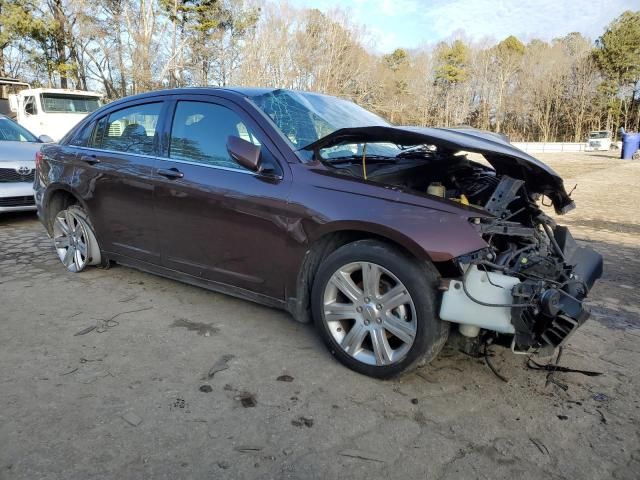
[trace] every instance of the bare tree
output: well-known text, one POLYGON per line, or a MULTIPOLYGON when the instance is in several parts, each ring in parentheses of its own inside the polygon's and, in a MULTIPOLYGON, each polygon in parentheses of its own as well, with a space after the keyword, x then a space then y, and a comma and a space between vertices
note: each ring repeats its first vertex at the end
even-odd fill
POLYGON ((41 84, 99 89, 111 99, 156 88, 189 85, 250 85, 318 91, 349 98, 389 119, 392 123, 447 126, 464 124, 507 133, 513 140, 582 140, 589 129, 639 124, 638 84, 633 82, 637 60, 636 43, 626 41, 639 35, 635 26, 637 14, 629 12, 615 20, 596 45, 576 32, 551 42, 534 40, 525 45, 512 35, 495 45, 465 39, 464 32, 456 32, 445 42, 412 50, 397 49, 387 54, 372 54, 373 40, 362 26, 353 23, 347 11, 296 8, 284 1, 247 0, 5 0, 0 5, 4 14, 0 19, 0 66, 5 71, 41 84), (627 48, 622 56, 610 55, 619 48, 627 48))

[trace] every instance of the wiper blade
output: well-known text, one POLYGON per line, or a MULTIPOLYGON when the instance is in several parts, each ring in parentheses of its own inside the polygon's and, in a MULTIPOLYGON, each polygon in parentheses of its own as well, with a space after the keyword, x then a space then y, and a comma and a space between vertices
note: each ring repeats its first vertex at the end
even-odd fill
MULTIPOLYGON (((345 163, 362 162, 363 154, 356 154, 354 155, 343 156, 332 158, 328 158, 324 159, 325 162, 334 163, 345 163)), ((368 155, 368 153, 365 157, 366 162, 372 161, 377 163, 381 162, 396 163, 397 159, 394 157, 382 155, 368 155)))
POLYGON ((396 158, 424 158, 428 156, 433 154, 433 151, 423 146, 418 147, 414 147, 403 151, 398 154, 396 158))

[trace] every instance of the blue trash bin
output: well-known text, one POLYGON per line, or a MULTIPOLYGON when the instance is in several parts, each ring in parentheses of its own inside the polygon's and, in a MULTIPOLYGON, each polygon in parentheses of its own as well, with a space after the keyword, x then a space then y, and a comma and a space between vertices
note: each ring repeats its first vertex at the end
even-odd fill
POLYGON ((631 160, 633 156, 640 148, 640 133, 624 133, 623 138, 621 153, 621 159, 627 160, 631 160))

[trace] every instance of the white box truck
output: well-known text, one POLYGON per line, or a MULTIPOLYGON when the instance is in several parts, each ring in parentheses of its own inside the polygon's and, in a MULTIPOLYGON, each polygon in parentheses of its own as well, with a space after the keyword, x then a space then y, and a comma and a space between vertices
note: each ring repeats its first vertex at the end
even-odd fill
POLYGON ((606 130, 600 131, 593 131, 589 133, 589 136, 585 147, 585 151, 610 151, 612 144, 612 136, 610 131, 606 130))
POLYGON ((55 141, 59 141, 62 137, 84 117, 98 108, 102 105, 102 94, 94 92, 66 89, 44 88, 31 88, 28 84, 11 79, 0 79, 0 86, 2 86, 4 103, 8 103, 10 114, 16 121, 37 136, 47 135, 55 141), (9 88, 16 93, 5 93, 9 88))
POLYGON ((102 94, 86 91, 63 89, 37 88, 33 89, 26 89, 9 96, 10 109, 16 114, 16 121, 37 136, 45 134, 51 137, 54 141, 58 141, 73 127, 88 114, 99 108, 102 104, 102 94))

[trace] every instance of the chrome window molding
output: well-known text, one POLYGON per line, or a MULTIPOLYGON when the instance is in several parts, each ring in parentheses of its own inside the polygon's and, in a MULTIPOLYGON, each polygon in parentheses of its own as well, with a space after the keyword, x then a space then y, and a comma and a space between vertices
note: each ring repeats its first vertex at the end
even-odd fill
MULTIPOLYGON (((196 162, 181 160, 165 157, 161 157, 153 155, 140 154, 136 153, 101 149, 83 146, 74 146, 71 148, 82 150, 123 155, 128 155, 145 158, 174 162, 191 165, 204 167, 221 170, 228 171, 255 176, 259 176, 261 174, 244 169, 205 164, 205 163, 196 162)), ((274 178, 283 178, 279 175, 274 178)))

